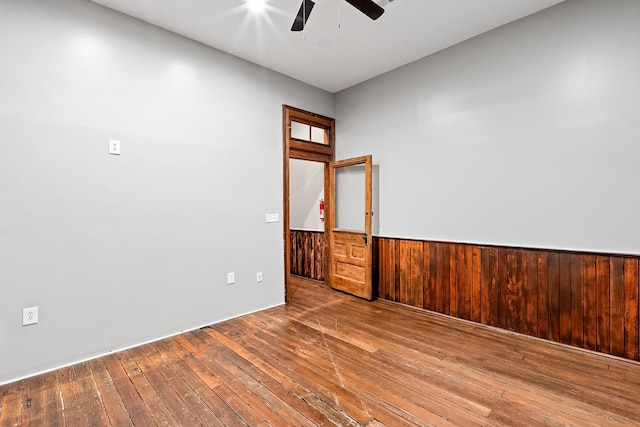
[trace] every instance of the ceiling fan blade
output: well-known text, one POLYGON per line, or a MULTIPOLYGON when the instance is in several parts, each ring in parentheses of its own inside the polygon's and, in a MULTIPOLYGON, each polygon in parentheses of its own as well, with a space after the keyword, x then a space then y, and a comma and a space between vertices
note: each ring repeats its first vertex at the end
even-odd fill
POLYGON ((377 19, 384 13, 384 9, 372 0, 345 0, 350 4, 359 10, 373 20, 377 19))
POLYGON ((313 0, 303 0, 297 15, 295 19, 291 28, 291 31, 302 31, 308 20, 311 12, 315 4, 313 0))

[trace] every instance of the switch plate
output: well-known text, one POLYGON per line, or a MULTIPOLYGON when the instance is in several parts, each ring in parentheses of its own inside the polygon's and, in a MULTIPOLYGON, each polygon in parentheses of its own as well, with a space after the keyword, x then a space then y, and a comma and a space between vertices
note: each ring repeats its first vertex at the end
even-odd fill
POLYGON ((279 222, 279 213, 267 213, 266 216, 266 222, 269 223, 274 223, 279 222))
POLYGON ((230 285, 235 283, 235 273, 233 272, 229 272, 227 275, 227 284, 229 284, 230 285))
POLYGON ((263 281, 263 275, 262 271, 257 271, 256 276, 256 281, 259 283, 263 281))
POLYGON ((109 139, 109 154, 118 155, 122 154, 121 153, 121 149, 120 148, 121 144, 119 140, 111 139, 109 139))
POLYGON ((22 325, 25 326, 35 324, 39 323, 38 322, 38 307, 33 307, 29 308, 25 308, 22 310, 23 314, 23 316, 22 325))

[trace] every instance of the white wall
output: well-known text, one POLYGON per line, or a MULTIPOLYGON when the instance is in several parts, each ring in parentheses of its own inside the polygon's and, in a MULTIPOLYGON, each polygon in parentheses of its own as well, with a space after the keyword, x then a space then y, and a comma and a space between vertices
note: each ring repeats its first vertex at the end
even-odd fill
POLYGON ((320 231, 324 232, 324 223, 319 216, 319 201, 324 198, 324 164, 322 163, 295 159, 290 159, 289 165, 290 185, 290 229, 313 231, 320 231))
POLYGON ((372 153, 380 169, 380 235, 397 237, 550 248, 605 251, 640 254, 640 198, 637 189, 640 178, 640 1, 571 0, 336 94, 337 159, 372 153))
POLYGON ((332 95, 83 0, 0 0, 0 262, 0 383, 283 302, 283 257, 282 224, 265 224, 265 212, 282 212, 282 103, 333 116, 332 95), (40 322, 35 326, 21 327, 21 308, 39 306, 40 322), (106 154, 109 137, 122 141, 122 156, 106 154), (235 271, 237 284, 228 287, 225 273, 235 271), (255 270, 264 271, 264 283, 255 284, 255 270))

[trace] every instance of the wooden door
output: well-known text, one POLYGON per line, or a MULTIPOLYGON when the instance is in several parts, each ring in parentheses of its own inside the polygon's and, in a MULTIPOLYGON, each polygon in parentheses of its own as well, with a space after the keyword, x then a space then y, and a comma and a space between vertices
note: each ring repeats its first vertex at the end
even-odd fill
POLYGON ((329 202, 328 206, 329 234, 329 283, 332 288, 369 300, 373 299, 372 269, 372 158, 371 155, 331 162, 329 166, 329 202))

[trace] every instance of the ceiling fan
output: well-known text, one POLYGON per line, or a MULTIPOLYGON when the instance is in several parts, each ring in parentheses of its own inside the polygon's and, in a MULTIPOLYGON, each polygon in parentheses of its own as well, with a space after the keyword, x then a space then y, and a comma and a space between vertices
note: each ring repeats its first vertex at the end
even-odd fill
MULTIPOLYGON (((373 20, 377 19, 384 13, 384 9, 372 0, 344 0, 350 4, 373 20)), ((312 0, 302 0, 302 3, 292 26, 291 31, 302 31, 304 28, 309 18, 311 12, 316 3, 312 0)))

